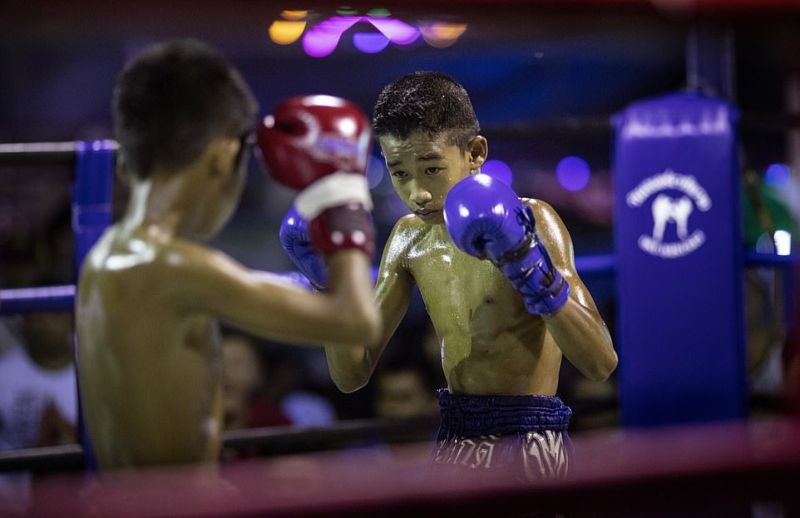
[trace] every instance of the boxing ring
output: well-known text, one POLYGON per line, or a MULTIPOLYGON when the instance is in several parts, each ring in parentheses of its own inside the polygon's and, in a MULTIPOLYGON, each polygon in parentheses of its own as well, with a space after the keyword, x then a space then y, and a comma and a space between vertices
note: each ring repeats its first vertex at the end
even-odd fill
MULTIPOLYGON (((352 421, 315 429, 257 429, 225 433, 224 448, 252 458, 227 464, 209 473, 206 468, 170 468, 106 474, 99 478, 81 473, 88 458, 80 444, 0 453, 0 474, 27 471, 36 474, 28 515, 96 516, 237 516, 374 515, 406 516, 410 513, 456 512, 471 515, 507 511, 513 514, 530 511, 567 513, 571 516, 635 516, 655 508, 668 512, 691 508, 712 512, 743 512, 759 502, 785 509, 797 509, 799 496, 792 481, 800 479, 800 427, 796 421, 785 419, 647 430, 627 430, 573 437, 577 461, 566 480, 525 483, 499 476, 490 480, 469 477, 431 480, 425 476, 436 419, 392 421, 352 421)), ((72 219, 78 262, 111 220, 111 187, 115 142, 0 145, 0 163, 76 162, 72 219)), ((73 310, 76 285, 0 290, 0 314, 73 310)), ((582 277, 616 275, 616 261, 613 253, 575 258, 582 277)), ((794 257, 749 253, 742 258, 746 265, 785 269, 795 263, 794 257)))
POLYGON ((778 509, 784 513, 765 516, 793 516, 800 508, 800 494, 795 490, 800 471, 799 423, 777 420, 742 424, 723 424, 582 436, 575 440, 576 463, 566 479, 523 483, 495 472, 488 480, 461 473, 458 477, 434 479, 426 476, 427 445, 385 446, 342 452, 284 456, 276 459, 239 462, 219 468, 183 467, 113 472, 97 478, 80 475, 55 475, 38 479, 34 487, 29 516, 171 516, 175 517, 242 516, 435 516, 518 516, 530 513, 564 513, 569 516, 749 516, 754 509, 778 509))
MULTIPOLYGON (((496 472, 491 478, 469 476, 432 479, 426 473, 433 433, 439 420, 429 418, 395 421, 350 421, 319 428, 274 428, 226 432, 223 448, 250 458, 211 467, 181 467, 112 472, 101 475, 86 474, 87 453, 80 444, 0 453, 0 475, 27 471, 34 474, 28 516, 346 516, 471 515, 524 515, 531 512, 563 513, 569 516, 635 516, 648 515, 749 516, 756 510, 778 510, 780 517, 800 513, 800 440, 800 421, 789 417, 647 428, 630 427, 609 432, 586 433, 573 435, 576 461, 566 479, 523 483, 496 472)), ((77 265, 112 220, 111 200, 116 143, 109 140, 82 142, 0 144, 0 165, 55 164, 75 166, 71 211, 77 265)), ((76 284, 0 290, 0 315, 74 310, 76 284)), ((690 76, 698 83, 725 51, 712 34, 694 33, 690 46, 690 76)), ((574 258, 581 277, 618 276, 623 265, 617 252, 574 258)), ((741 251, 736 259, 744 267, 763 267, 786 271, 797 265, 797 257, 741 251)), ((613 121, 591 120, 592 127, 612 131, 613 121)))

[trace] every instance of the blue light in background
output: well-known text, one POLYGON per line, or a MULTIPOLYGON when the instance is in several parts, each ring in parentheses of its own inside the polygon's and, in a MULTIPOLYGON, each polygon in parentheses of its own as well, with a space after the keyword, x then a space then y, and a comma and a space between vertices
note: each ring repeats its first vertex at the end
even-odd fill
POLYGON ((366 172, 369 189, 374 189, 380 185, 384 177, 387 173, 384 161, 376 156, 372 155, 368 158, 367 168, 366 172))
POLYGON ((387 37, 380 33, 376 32, 360 32, 353 34, 352 40, 355 47, 362 52, 368 54, 375 54, 385 49, 388 45, 390 41, 387 37))
POLYGON ((778 163, 773 163, 767 167, 764 177, 765 183, 775 186, 779 186, 788 184, 791 173, 790 169, 786 164, 778 163))
POLYGON ((580 191, 588 185, 591 177, 591 170, 588 163, 582 158, 575 156, 567 156, 560 160, 556 167, 556 175, 559 183, 565 190, 573 192, 580 191))
POLYGON ((501 160, 487 160, 481 167, 481 172, 490 176, 510 186, 512 185, 513 175, 511 167, 501 160))

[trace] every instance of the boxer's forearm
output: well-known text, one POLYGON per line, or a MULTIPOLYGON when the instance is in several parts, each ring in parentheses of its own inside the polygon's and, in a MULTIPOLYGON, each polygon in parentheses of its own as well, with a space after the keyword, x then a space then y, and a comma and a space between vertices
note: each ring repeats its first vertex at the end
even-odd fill
POLYGON ((565 356, 583 374, 594 381, 602 381, 608 378, 617 366, 617 356, 607 327, 599 316, 571 296, 567 303, 559 311, 552 315, 543 317, 550 333, 565 356))
POLYGON ((371 375, 373 367, 368 349, 364 347, 345 347, 327 346, 325 349, 330 375, 335 384, 342 392, 350 393, 360 389, 367 383, 371 375))
POLYGON ((371 277, 369 271, 369 257, 357 250, 343 250, 330 256, 328 265, 330 270, 330 287, 325 293, 330 299, 330 309, 336 316, 338 323, 330 328, 331 344, 336 344, 338 335, 342 335, 339 341, 345 343, 349 349, 364 342, 370 343, 377 340, 382 328, 380 316, 374 303, 371 277))
MULTIPOLYGON (((347 393, 360 389, 368 382, 382 353, 406 312, 410 301, 412 285, 410 276, 395 263, 390 260, 382 263, 378 284, 375 288, 374 297, 369 302, 378 312, 381 328, 378 337, 362 336, 362 347, 341 347, 329 346, 325 347, 331 378, 340 390, 347 393)), ((391 236, 386 249, 391 251, 395 245, 391 236)))

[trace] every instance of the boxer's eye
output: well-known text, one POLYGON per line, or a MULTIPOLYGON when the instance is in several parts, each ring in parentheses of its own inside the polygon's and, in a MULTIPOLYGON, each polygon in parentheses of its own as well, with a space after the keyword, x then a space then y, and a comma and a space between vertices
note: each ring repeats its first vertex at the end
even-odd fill
POLYGON ((425 169, 425 174, 430 176, 435 175, 442 171, 443 169, 444 168, 434 167, 429 167, 425 169))
POLYGON ((404 171, 394 171, 393 173, 392 171, 392 176, 398 179, 404 179, 408 177, 408 173, 404 171))

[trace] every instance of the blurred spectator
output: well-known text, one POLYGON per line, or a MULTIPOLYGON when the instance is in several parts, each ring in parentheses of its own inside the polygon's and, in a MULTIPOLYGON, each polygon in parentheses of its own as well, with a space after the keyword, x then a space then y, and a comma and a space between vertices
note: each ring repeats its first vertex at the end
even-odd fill
POLYGON ((289 417, 294 425, 299 426, 323 426, 335 422, 337 418, 334 408, 327 399, 313 392, 308 392, 300 390, 296 390, 286 394, 282 402, 282 408, 289 417))
POLYGON ((302 365, 282 358, 279 349, 260 342, 253 337, 227 328, 223 333, 225 427, 231 429, 292 425, 299 426, 311 426, 328 424, 336 420, 336 415, 330 403, 324 398, 306 389, 302 381, 302 365))
MULTIPOLYGON (((19 339, 12 338, 16 326, 10 325, 2 332, 6 346, 0 357, 0 449, 12 449, 54 445, 75 442, 76 406, 77 393, 73 360, 72 313, 30 313, 17 319, 19 339)), ((3 275, 1 284, 3 288, 66 284, 74 280, 70 206, 63 203, 56 207, 50 206, 49 215, 40 217, 40 224, 27 230, 22 229, 12 236, 6 236, 8 248, 1 253, 3 275)))
MULTIPOLYGON (((54 445, 75 442, 75 427, 77 419, 77 392, 73 360, 72 313, 30 313, 19 318, 20 345, 10 345, 0 357, 0 449, 12 449, 54 445)), ((48 217, 43 218, 41 226, 10 239, 18 243, 17 252, 3 254, 2 288, 66 284, 74 280, 71 222, 69 204, 54 208, 48 217)))
MULTIPOLYGON (((784 306, 792 301, 784 292, 786 272, 772 268, 748 268, 745 272, 744 292, 748 374, 751 395, 776 397, 782 392, 784 380, 781 365, 782 344, 786 333, 784 306)), ((744 240, 749 249, 757 252, 771 254, 778 253, 784 255, 790 251, 792 242, 781 243, 779 237, 781 233, 796 240, 797 227, 786 204, 777 196, 774 188, 752 169, 746 168, 744 175, 745 196, 743 200, 744 240)), ((769 405, 763 405, 760 399, 754 399, 755 411, 772 410, 769 405)))
POLYGON ((23 346, 6 351, 0 358, 0 449, 13 449, 55 445, 75 442, 76 406, 76 389, 72 347, 72 316, 67 313, 39 313, 25 316, 23 320, 23 346))
POLYGON ((402 326, 395 334, 377 368, 372 384, 373 388, 373 415, 378 418, 408 418, 438 415, 438 405, 436 397, 436 389, 447 386, 442 369, 439 340, 426 314, 424 320, 419 319, 414 326, 402 326))
POLYGON ((375 417, 391 419, 398 418, 408 418, 437 415, 438 407, 433 386, 428 375, 421 366, 396 364, 397 365, 387 365, 378 372, 375 380, 374 413, 375 417))
MULTIPOLYGON (((72 317, 71 313, 35 313, 3 319, 0 323, 0 450, 51 446, 76 442, 77 392, 73 360, 72 317)), ((4 221, 10 224, 0 229, 0 289, 74 283, 74 267, 70 211, 68 202, 55 207, 54 200, 63 200, 69 189, 63 188, 64 196, 58 197, 58 182, 49 182, 52 177, 37 177, 39 189, 30 189, 30 203, 23 203, 18 218, 4 221)), ((30 492, 30 476, 26 472, 0 475, 0 515, 22 513, 26 508, 30 492)), ((18 184, 11 182, 4 187, 12 190, 11 199, 20 206, 18 184)))
POLYGON ((21 319, 14 317, 4 317, 0 319, 0 357, 8 351, 22 346, 19 337, 18 329, 21 323, 21 319))
MULTIPOLYGON (((317 384, 311 373, 311 366, 307 358, 297 354, 297 351, 287 351, 287 355, 275 358, 274 367, 268 377, 268 392, 273 393, 275 398, 279 399, 283 410, 294 426, 322 426, 330 424, 337 420, 337 414, 331 402, 316 391, 317 384)), ((318 357, 322 357, 322 351, 312 350, 318 357)))
MULTIPOLYGON (((227 431, 244 429, 289 426, 308 426, 329 424, 337 419, 332 406, 326 399, 318 395, 300 390, 298 371, 294 363, 287 362, 282 356, 282 349, 230 328, 225 327, 222 334, 223 360, 223 392, 224 426, 227 431)), ((236 449, 224 448, 221 454, 222 461, 226 461, 263 455, 264 451, 257 445, 250 445, 236 449)))
POLYGON ((254 339, 246 335, 227 330, 223 336, 224 374, 224 425, 227 430, 233 430, 247 428, 291 425, 291 421, 281 408, 279 402, 268 399, 265 386, 269 381, 266 376, 267 370, 266 361, 256 348, 254 339))
POLYGON ((783 370, 785 378, 784 394, 789 412, 796 417, 800 419, 800 263, 795 263, 792 272, 794 276, 793 283, 794 287, 792 297, 793 317, 789 323, 789 329, 783 355, 783 370))

